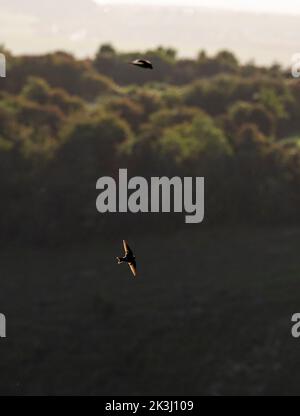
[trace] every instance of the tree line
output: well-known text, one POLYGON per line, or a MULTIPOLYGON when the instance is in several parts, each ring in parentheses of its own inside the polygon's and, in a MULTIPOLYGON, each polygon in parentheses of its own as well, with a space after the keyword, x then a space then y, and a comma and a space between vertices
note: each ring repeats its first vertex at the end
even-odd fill
POLYGON ((140 232, 156 229, 169 231, 182 226, 176 216, 164 216, 99 215, 95 207, 97 179, 102 176, 117 176, 119 168, 127 168, 130 176, 204 176, 206 180, 206 224, 226 225, 231 224, 298 224, 300 205, 300 83, 279 66, 259 67, 253 63, 241 64, 230 51, 222 51, 211 57, 202 50, 195 59, 180 59, 174 49, 161 47, 149 51, 124 53, 116 51, 111 44, 101 45, 94 59, 79 60, 70 54, 61 51, 38 56, 15 56, 1 46, 0 51, 5 54, 7 61, 7 77, 0 80, 0 181, 1 197, 0 212, 1 238, 2 242, 23 240, 37 242, 78 240, 117 233, 121 230, 140 232), (141 56, 151 59, 155 71, 144 71, 127 64, 130 60, 141 56))

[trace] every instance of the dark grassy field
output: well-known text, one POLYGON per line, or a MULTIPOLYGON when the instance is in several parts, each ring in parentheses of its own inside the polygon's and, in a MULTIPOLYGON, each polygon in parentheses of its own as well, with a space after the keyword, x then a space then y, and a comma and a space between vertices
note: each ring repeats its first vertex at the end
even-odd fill
POLYGON ((114 257, 121 253, 121 239, 107 244, 99 239, 99 243, 63 249, 2 249, 0 260, 1 279, 0 310, 7 318, 7 339, 0 339, 0 394, 172 395, 300 394, 300 341, 291 337, 291 314, 300 311, 300 264, 299 259, 300 229, 204 230, 199 226, 159 240, 150 237, 129 239, 140 261, 140 278, 133 280, 126 265, 116 266, 114 257))

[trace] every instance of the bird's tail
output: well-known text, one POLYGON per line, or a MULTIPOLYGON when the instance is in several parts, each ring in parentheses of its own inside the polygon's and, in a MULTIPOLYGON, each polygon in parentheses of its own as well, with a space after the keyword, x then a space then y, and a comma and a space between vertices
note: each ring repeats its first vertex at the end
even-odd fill
POLYGON ((121 257, 116 257, 116 258, 118 262, 118 264, 121 264, 123 261, 121 257))

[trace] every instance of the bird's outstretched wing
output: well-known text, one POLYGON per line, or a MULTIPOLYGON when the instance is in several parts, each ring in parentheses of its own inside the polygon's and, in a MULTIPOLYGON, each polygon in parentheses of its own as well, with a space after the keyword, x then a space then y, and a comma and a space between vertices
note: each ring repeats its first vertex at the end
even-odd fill
POLYGON ((137 274, 137 270, 136 261, 134 261, 129 263, 128 263, 131 270, 134 276, 135 278, 137 274))
POLYGON ((123 245, 125 253, 125 255, 129 255, 127 254, 131 255, 129 254, 133 255, 133 253, 128 244, 126 240, 123 240, 123 245))

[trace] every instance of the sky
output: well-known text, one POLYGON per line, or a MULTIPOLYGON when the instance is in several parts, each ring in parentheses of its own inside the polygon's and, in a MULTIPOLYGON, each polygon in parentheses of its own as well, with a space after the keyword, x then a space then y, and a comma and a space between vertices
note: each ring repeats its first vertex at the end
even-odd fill
POLYGON ((300 0, 43 0, 0 0, 0 42, 15 54, 36 54, 59 50, 64 50, 83 58, 94 56, 100 45, 107 42, 112 43, 116 49, 123 51, 136 50, 144 51, 162 45, 176 48, 180 57, 195 57, 202 48, 209 54, 214 54, 223 49, 227 49, 235 53, 242 63, 253 59, 259 64, 271 64, 276 61, 288 68, 293 55, 300 52, 299 26, 300 18, 300 0), (180 8, 170 7, 167 14, 163 8, 153 7, 108 7, 114 4, 131 4, 143 6, 166 5, 184 6, 180 8))
POLYGON ((163 5, 192 6, 204 6, 223 9, 240 10, 259 12, 279 13, 294 14, 300 14, 300 0, 93 0, 97 3, 102 4, 127 4, 131 3, 145 5, 152 5, 156 4, 163 5))

